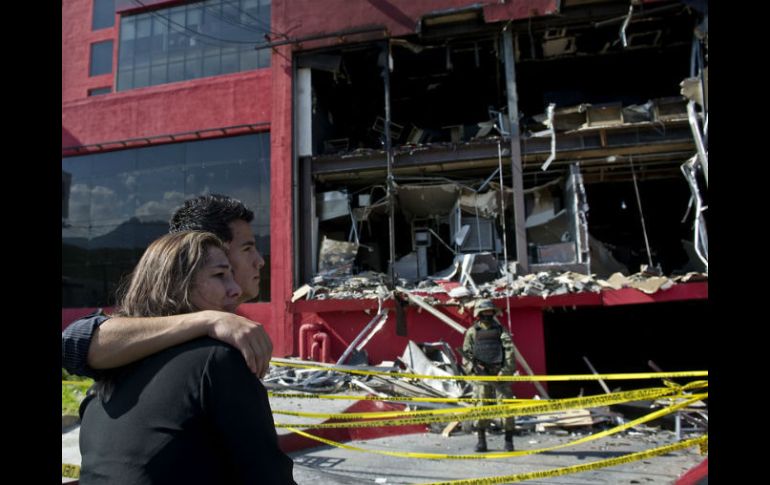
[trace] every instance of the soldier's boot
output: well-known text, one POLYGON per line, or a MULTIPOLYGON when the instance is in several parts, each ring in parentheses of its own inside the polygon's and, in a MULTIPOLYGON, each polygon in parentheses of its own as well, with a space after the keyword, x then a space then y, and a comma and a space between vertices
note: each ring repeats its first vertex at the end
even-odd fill
POLYGON ((475 451, 478 452, 486 452, 487 450, 486 434, 484 429, 479 429, 477 435, 478 433, 478 441, 475 447, 475 451))
POLYGON ((514 451, 513 438, 513 430, 507 430, 505 431, 504 442, 504 447, 505 451, 514 451))

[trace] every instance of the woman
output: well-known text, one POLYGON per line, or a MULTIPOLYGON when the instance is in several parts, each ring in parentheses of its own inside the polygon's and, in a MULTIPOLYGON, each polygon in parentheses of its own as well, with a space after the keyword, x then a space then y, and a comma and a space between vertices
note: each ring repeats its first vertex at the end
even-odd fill
MULTIPOLYGON (((82 457, 80 484, 179 484, 231 484, 294 484, 291 459, 278 448, 277 437, 265 388, 248 368, 241 354, 231 346, 210 338, 201 338, 168 349, 116 370, 97 382, 96 391, 81 406, 80 446, 82 457)), ((233 279, 231 268, 222 243, 213 233, 186 231, 163 236, 149 246, 138 263, 118 307, 118 315, 142 317, 163 316, 205 310, 234 311, 241 291, 233 279)))

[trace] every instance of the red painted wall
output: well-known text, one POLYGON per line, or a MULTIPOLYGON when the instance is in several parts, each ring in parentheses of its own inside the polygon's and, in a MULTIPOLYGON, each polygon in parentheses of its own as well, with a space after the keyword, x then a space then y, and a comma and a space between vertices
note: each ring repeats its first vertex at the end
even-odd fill
POLYGON ((113 66, 116 66, 117 52, 118 24, 117 19, 114 27, 92 31, 92 0, 69 0, 62 3, 62 109, 64 114, 64 104, 70 101, 87 97, 88 89, 113 86, 113 74, 106 74, 89 78, 90 48, 91 43, 113 39, 113 66))
MULTIPOLYGON (((444 341, 454 349, 462 346, 464 336, 432 315, 415 307, 408 307, 406 311, 407 325, 407 337, 397 336, 395 311, 391 310, 388 319, 382 329, 369 341, 365 347, 371 365, 376 365, 385 360, 391 360, 401 355, 410 340, 418 343, 444 341)), ((367 314, 362 310, 345 311, 305 312, 299 313, 299 324, 294 328, 293 341, 298 342, 300 324, 308 322, 321 324, 324 332, 329 335, 331 344, 330 354, 335 362, 376 313, 376 309, 367 314)), ((511 308, 511 327, 515 343, 535 374, 546 374, 542 313, 540 308, 511 308)), ((532 397, 537 391, 532 383, 514 383, 514 393, 520 397, 532 397)), ((455 310, 442 307, 442 311, 466 328, 470 326, 472 322, 470 314, 459 315, 455 310)), ((500 322, 507 327, 507 312, 500 316, 500 322)), ((521 368, 520 374, 526 374, 521 368)), ((546 389, 548 383, 542 383, 546 389)), ((503 304, 497 303, 503 309, 503 304)))
MULTIPOLYGON (((366 25, 384 25, 392 36, 398 36, 413 33, 420 18, 424 15, 433 11, 465 7, 477 4, 484 4, 484 17, 487 22, 525 18, 531 15, 545 15, 557 12, 558 0, 507 0, 504 4, 463 0, 327 0, 320 2, 316 0, 273 0, 272 4, 273 12, 280 9, 285 29, 273 28, 276 33, 286 33, 293 38, 338 31, 366 25)), ((277 16, 273 13, 274 23, 277 16)))
POLYGON ((273 55, 272 80, 273 84, 271 134, 271 296, 273 303, 272 323, 277 329, 279 339, 274 344, 276 355, 288 355, 294 352, 294 342, 291 337, 292 317, 288 307, 293 291, 293 217, 292 192, 292 72, 290 47, 284 46, 277 49, 279 55, 273 55))
MULTIPOLYGON (((129 90, 108 95, 91 97, 62 104, 62 127, 82 145, 203 130, 245 124, 270 122, 271 94, 271 69, 244 72, 129 90)), ((63 136, 62 148, 72 145, 66 145, 63 136)))
MULTIPOLYGON (((296 340, 300 323, 316 310, 294 310, 290 302, 293 287, 292 188, 292 79, 291 61, 293 49, 311 47, 307 43, 297 47, 288 45, 274 48, 270 68, 149 87, 88 98, 88 89, 114 85, 119 21, 116 16, 115 27, 91 32, 91 0, 69 0, 62 3, 62 147, 84 145, 258 123, 268 123, 271 137, 271 303, 243 305, 238 312, 264 324, 273 341, 276 356, 297 355, 296 340), (113 73, 89 78, 88 73, 90 43, 106 40, 114 40, 113 73)), ((293 38, 380 23, 394 36, 412 33, 420 16, 433 11, 466 6, 475 3, 466 0, 326 0, 274 0, 272 6, 272 31, 287 33, 293 38)), ((546 301, 540 298, 512 299, 513 331, 517 344, 536 373, 546 373, 541 308, 545 306, 584 304, 624 304, 631 300, 658 301, 632 292, 599 296, 594 294, 565 295, 546 301)), ((317 313, 330 329, 332 356, 338 356, 371 317, 362 312, 360 303, 347 302, 356 311, 342 311, 338 301, 336 307, 317 313)), ((558 0, 508 0, 504 3, 488 3, 483 7, 487 22, 555 13, 558 0)), ((429 315, 412 308, 408 312, 408 337, 416 341, 432 341, 442 337, 453 346, 461 345, 461 335, 429 315)), ((391 317, 380 334, 367 346, 372 362, 392 358, 402 352, 408 339, 395 335, 395 317, 391 317)), ((63 308, 62 327, 92 310, 63 308)), ((697 295, 669 294, 674 299, 707 298, 707 283, 697 295)), ((516 384, 517 395, 528 396, 534 392, 532 384, 516 384)), ((341 40, 334 38, 323 42, 335 43, 341 40)))

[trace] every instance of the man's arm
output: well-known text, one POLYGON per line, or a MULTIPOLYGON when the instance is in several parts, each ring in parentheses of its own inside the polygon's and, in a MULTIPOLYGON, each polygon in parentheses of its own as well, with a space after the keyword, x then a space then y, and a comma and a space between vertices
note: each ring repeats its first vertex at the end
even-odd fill
POLYGON ((70 324, 62 333, 62 352, 61 356, 62 362, 62 367, 72 374, 90 377, 94 379, 98 377, 99 372, 89 366, 87 360, 89 349, 94 332, 99 325, 109 318, 99 310, 70 324))
POLYGON ((471 374, 475 373, 472 359, 473 355, 474 341, 475 331, 472 326, 465 331, 464 338, 462 349, 463 350, 462 361, 462 365, 463 369, 467 374, 471 374))
POLYGON ((88 365, 94 369, 102 369, 119 367, 136 361, 165 349, 202 336, 208 336, 232 345, 242 354, 250 370, 259 377, 263 377, 267 372, 273 348, 271 340, 261 324, 231 313, 208 310, 193 313, 161 317, 143 318, 114 317, 104 322, 94 330, 88 353, 88 365))
POLYGON ((504 352, 504 364, 500 372, 500 375, 513 375, 516 368, 515 353, 511 335, 504 327, 501 336, 501 342, 504 352))

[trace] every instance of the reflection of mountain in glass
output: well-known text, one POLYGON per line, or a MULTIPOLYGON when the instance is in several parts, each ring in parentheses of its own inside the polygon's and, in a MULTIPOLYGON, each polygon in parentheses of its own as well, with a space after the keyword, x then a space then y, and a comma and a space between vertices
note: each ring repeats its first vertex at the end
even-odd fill
MULTIPOLYGON (((138 217, 133 217, 106 234, 89 239, 81 237, 62 237, 62 306, 67 307, 111 306, 114 302, 114 295, 122 278, 131 272, 146 248, 150 243, 168 231, 168 221, 141 221, 138 217)), ((266 265, 263 271, 260 294, 260 301, 269 300, 270 287, 269 268, 269 236, 257 236, 257 246, 265 258, 266 265)))
POLYGON ((63 221, 69 217, 69 208, 70 188, 71 184, 72 176, 69 172, 62 170, 62 219, 63 221))
POLYGON ((62 238, 62 302, 64 307, 97 306, 104 306, 113 304, 115 290, 123 277, 131 271, 149 243, 168 231, 167 221, 140 222, 137 218, 131 218, 108 233, 91 239, 83 238, 62 238))

